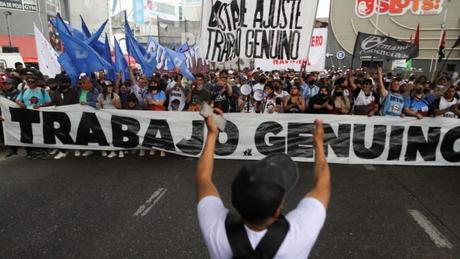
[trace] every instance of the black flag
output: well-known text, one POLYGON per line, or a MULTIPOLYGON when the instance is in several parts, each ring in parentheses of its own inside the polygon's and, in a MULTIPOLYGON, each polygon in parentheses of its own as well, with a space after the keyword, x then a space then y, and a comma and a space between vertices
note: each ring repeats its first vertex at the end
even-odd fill
POLYGON ((410 43, 390 37, 381 35, 368 34, 359 32, 356 41, 355 46, 354 53, 360 57, 370 56, 382 58, 387 59, 408 59, 418 57, 419 53, 419 47, 414 43, 410 43))
POLYGON ((445 41, 446 35, 446 31, 444 30, 442 34, 441 41, 440 39, 439 51, 438 55, 439 57, 438 61, 441 61, 445 56, 445 52, 444 52, 446 44, 446 39, 445 41))

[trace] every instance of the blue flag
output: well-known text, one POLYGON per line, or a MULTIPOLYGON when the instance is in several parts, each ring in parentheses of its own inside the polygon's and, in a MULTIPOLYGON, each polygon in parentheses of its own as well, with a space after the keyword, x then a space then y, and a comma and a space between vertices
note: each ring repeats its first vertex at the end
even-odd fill
MULTIPOLYGON (((64 45, 64 52, 67 56, 60 59, 67 63, 71 63, 76 69, 78 73, 85 73, 90 74, 97 71, 102 70, 109 70, 113 67, 105 60, 93 49, 85 42, 73 36, 62 30, 65 29, 61 26, 57 26, 56 28, 64 45)), ((72 70, 68 64, 66 64, 67 67, 72 70)), ((65 68, 64 64, 60 64, 65 68)), ((67 73, 72 73, 72 71, 67 73)))
POLYGON ((130 77, 129 69, 128 66, 127 62, 116 38, 114 38, 115 46, 115 69, 117 73, 120 72, 122 72, 122 80, 124 81, 129 79, 130 77))
POLYGON ((168 59, 174 66, 180 69, 181 74, 189 80, 195 80, 194 76, 188 68, 185 62, 186 58, 184 54, 176 52, 176 51, 166 48, 168 59))
POLYGON ((86 24, 82 16, 80 14, 81 22, 82 32, 83 32, 86 37, 86 38, 90 38, 91 37, 91 33, 86 24))
POLYGON ((177 51, 177 52, 182 53, 183 53, 189 50, 190 48, 190 47, 187 42, 183 44, 182 44, 177 51))
POLYGON ((95 33, 88 38, 88 39, 84 41, 93 48, 99 55, 103 55, 103 54, 105 51, 105 44, 99 41, 100 36, 103 32, 108 21, 109 20, 106 20, 95 33))
POLYGON ((64 69, 64 70, 69 77, 71 81, 72 85, 72 87, 76 87, 77 86, 78 78, 80 74, 78 70, 73 64, 72 60, 70 58, 66 53, 62 53, 58 58, 58 61, 60 64, 64 69))
POLYGON ((128 52, 128 54, 136 60, 138 64, 140 64, 144 74, 149 78, 153 77, 156 67, 156 59, 147 59, 147 53, 144 47, 137 42, 127 20, 127 15, 125 10, 125 26, 124 24, 125 32, 125 37, 126 45, 128 52))
POLYGON ((114 66, 113 62, 109 43, 107 34, 106 34, 104 47, 102 53, 100 53, 101 57, 105 59, 107 62, 113 66, 113 69, 108 70, 108 75, 107 73, 106 77, 114 82, 116 81, 116 75, 114 66))
POLYGON ((85 36, 81 31, 66 24, 62 18, 59 13, 58 13, 56 18, 55 18, 54 22, 51 22, 56 28, 66 32, 72 36, 77 38, 81 40, 86 40, 86 38, 85 36))

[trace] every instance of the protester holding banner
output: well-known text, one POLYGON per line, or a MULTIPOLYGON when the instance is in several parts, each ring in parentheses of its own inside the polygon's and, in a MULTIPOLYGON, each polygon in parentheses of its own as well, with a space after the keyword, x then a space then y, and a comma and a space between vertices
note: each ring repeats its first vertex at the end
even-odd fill
POLYGON ((334 110, 334 102, 331 97, 329 93, 329 91, 326 86, 321 86, 318 94, 313 96, 309 101, 308 108, 308 113, 323 114, 331 114, 334 110))
MULTIPOLYGON (((43 107, 49 106, 51 103, 51 99, 48 93, 45 89, 38 86, 38 82, 39 78, 34 75, 29 75, 27 81, 27 88, 23 89, 19 94, 16 99, 16 103, 18 104, 20 108, 25 109, 33 109, 37 110, 43 107)), ((26 149, 28 154, 28 158, 34 159, 40 156, 43 158, 48 154, 44 149, 30 147, 26 149)))
POLYGON ((51 99, 48 93, 45 89, 38 87, 37 84, 38 78, 35 76, 29 76, 27 80, 27 88, 21 91, 16 100, 16 102, 21 108, 34 109, 39 109, 40 107, 49 106, 51 103, 51 99))
POLYGON ((382 100, 383 109, 381 110, 381 114, 387 116, 387 115, 392 116, 404 116, 403 110, 404 106, 404 97, 400 93, 400 84, 401 78, 396 78, 391 81, 390 84, 389 90, 385 89, 383 79, 382 68, 378 66, 378 88, 380 96, 382 100))
POLYGON ((214 107, 218 108, 224 112, 225 113, 229 112, 230 110, 230 98, 232 98, 233 91, 231 86, 228 82, 228 72, 225 70, 221 71, 220 71, 217 83, 213 86, 212 91, 213 97, 212 99, 214 107))
POLYGON ((315 75, 316 74, 310 73, 307 77, 305 81, 300 80, 303 82, 302 86, 303 90, 302 95, 307 105, 307 109, 308 109, 312 108, 309 106, 310 104, 309 102, 311 98, 319 93, 320 89, 316 84, 316 80, 315 75))
POLYGON ((183 85, 182 81, 183 78, 181 74, 177 74, 174 79, 172 78, 165 91, 165 92, 169 99, 168 110, 173 111, 183 111, 185 107, 186 103, 186 96, 187 96, 185 87, 183 85), (176 100, 180 103, 176 110, 172 104, 171 103, 176 100))
POLYGON ((80 82, 80 88, 78 92, 79 99, 79 103, 82 105, 88 105, 94 108, 96 108, 98 103, 99 91, 93 85, 93 84, 90 79, 86 74, 81 74, 80 77, 79 84, 80 82))
POLYGON ((350 100, 348 96, 344 96, 344 90, 342 85, 339 85, 335 87, 334 92, 332 98, 333 103, 334 101, 334 110, 330 113, 335 114, 348 114, 350 113, 351 105, 350 100))
MULTIPOLYGON (((6 80, 2 78, 2 80, 0 83, 0 97, 3 97, 10 101, 15 102, 19 92, 16 88, 16 81, 11 78, 6 79, 6 80)), ((9 157, 13 156, 17 154, 17 148, 15 147, 8 146, 7 148, 7 152, 5 157, 9 157)), ((0 113, 0 140, 3 145, 4 141, 3 131, 3 127, 2 123, 3 119, 1 115, 1 110, 0 113)))
MULTIPOLYGON (((114 87, 112 82, 108 80, 106 80, 101 82, 102 86, 102 93, 99 95, 98 100, 98 107, 101 109, 121 109, 122 107, 120 98, 118 94, 114 92, 114 87)), ((110 151, 110 153, 107 151, 102 151, 101 153, 103 157, 105 157, 112 158, 117 156, 117 152, 115 151, 110 151)), ((124 151, 118 151, 118 157, 123 159, 124 155, 124 151)))
POLYGON ((284 102, 284 112, 289 113, 300 113, 304 112, 306 107, 304 98, 300 95, 300 82, 298 82, 291 86, 290 92, 290 96, 287 97, 284 102))
POLYGON ((146 92, 143 97, 144 97, 145 108, 148 110, 155 111, 162 111, 166 110, 164 106, 166 100, 166 96, 164 92, 163 91, 159 89, 160 82, 158 78, 155 77, 150 80, 149 85, 146 92))
POLYGON ((424 95, 424 91, 423 86, 419 85, 415 87, 413 95, 408 98, 405 99, 404 107, 403 111, 405 115, 417 117, 417 119, 421 119, 428 115, 429 109, 430 109, 429 104, 427 100, 424 95))
POLYGON ((219 132, 213 117, 209 116, 206 120, 208 131, 205 147, 197 165, 196 174, 197 205, 199 225, 206 245, 211 258, 307 258, 324 224, 331 193, 330 172, 324 151, 324 131, 322 121, 315 120, 315 128, 313 134, 313 142, 315 149, 314 185, 312 190, 306 194, 295 209, 283 216, 282 209, 290 191, 294 188, 299 178, 297 164, 288 156, 281 153, 275 153, 262 160, 243 167, 233 180, 231 188, 232 205, 239 214, 231 213, 223 204, 218 191, 212 180, 214 155, 219 132))
POLYGON ((196 81, 191 84, 191 89, 188 93, 187 100, 187 102, 189 106, 188 111, 194 111, 196 112, 201 110, 201 105, 205 102, 209 103, 211 100, 211 96, 209 92, 205 86, 205 77, 203 74, 199 74, 194 77, 196 77, 196 81))
POLYGON ((460 116, 460 101, 455 96, 456 93, 454 85, 451 85, 444 94, 443 96, 436 100, 434 104, 435 108, 435 115, 438 116, 449 118, 459 118, 460 116))

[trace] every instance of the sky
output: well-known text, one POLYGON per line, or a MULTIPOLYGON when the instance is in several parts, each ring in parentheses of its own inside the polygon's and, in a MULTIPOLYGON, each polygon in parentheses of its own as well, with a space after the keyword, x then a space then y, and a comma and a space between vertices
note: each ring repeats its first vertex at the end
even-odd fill
POLYGON ((317 14, 317 16, 318 18, 329 17, 329 13, 330 1, 332 0, 320 0, 319 3, 317 14))

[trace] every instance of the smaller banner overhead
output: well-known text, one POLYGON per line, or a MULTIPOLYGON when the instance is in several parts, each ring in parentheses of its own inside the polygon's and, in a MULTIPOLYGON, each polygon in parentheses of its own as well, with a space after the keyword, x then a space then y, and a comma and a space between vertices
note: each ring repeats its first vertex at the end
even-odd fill
POLYGON ((354 55, 361 57, 367 56, 365 57, 373 56, 378 58, 393 59, 405 59, 414 58, 418 56, 419 50, 418 46, 415 44, 400 40, 391 37, 380 35, 368 34, 359 32, 355 42, 354 55))
POLYGON ((218 62, 234 61, 239 58, 248 59, 267 59, 294 60, 305 59, 309 52, 309 44, 312 32, 318 4, 318 0, 299 0, 295 1, 275 0, 268 1, 224 0, 220 1, 210 0, 204 0, 202 7, 202 22, 200 48, 200 56, 206 60, 218 62))
POLYGON ((293 60, 267 59, 255 59, 255 67, 260 67, 263 71, 282 70, 293 69, 300 72, 301 65, 306 63, 306 71, 321 71, 325 69, 326 53, 327 40, 328 32, 327 28, 316 28, 313 30, 313 34, 311 38, 310 51, 307 59, 293 60))

